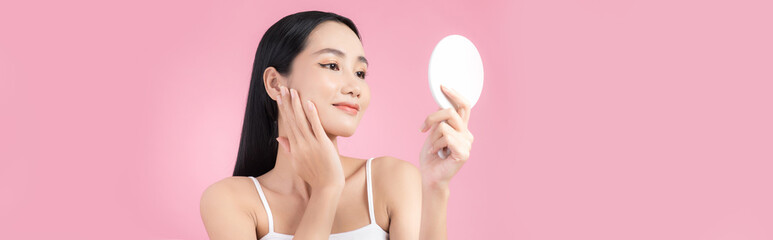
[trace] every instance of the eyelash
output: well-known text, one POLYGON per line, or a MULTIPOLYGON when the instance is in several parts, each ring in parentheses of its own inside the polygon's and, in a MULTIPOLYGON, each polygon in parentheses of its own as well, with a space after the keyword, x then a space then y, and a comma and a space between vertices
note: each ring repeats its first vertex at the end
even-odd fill
MULTIPOLYGON (((340 69, 336 63, 330 63, 328 64, 319 64, 320 66, 336 71, 340 70, 340 69)), ((357 71, 356 73, 359 78, 364 79, 365 79, 366 75, 367 75, 365 71, 357 71)))

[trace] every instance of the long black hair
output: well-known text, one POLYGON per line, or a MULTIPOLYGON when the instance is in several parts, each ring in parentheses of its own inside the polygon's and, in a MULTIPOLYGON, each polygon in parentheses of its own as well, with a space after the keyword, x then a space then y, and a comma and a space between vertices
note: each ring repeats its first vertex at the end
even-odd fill
POLYGON ((353 22, 349 19, 334 13, 317 11, 305 11, 286 16, 271 26, 264 34, 259 44, 255 55, 239 148, 233 176, 259 176, 271 170, 275 166, 278 147, 278 142, 274 139, 278 137, 277 122, 278 111, 276 102, 267 95, 263 80, 264 70, 269 67, 273 67, 282 75, 286 76, 290 71, 291 63, 305 47, 308 36, 316 26, 325 21, 336 21, 346 25, 360 38, 359 32, 353 22))

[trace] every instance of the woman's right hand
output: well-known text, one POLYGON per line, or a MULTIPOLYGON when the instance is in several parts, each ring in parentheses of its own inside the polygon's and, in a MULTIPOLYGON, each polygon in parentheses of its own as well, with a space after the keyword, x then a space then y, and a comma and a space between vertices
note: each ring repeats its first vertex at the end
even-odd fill
POLYGON ((343 188, 345 180, 339 155, 334 145, 327 135, 321 124, 316 106, 310 100, 302 101, 299 96, 297 90, 280 86, 280 96, 276 99, 282 122, 277 124, 286 137, 281 136, 276 139, 283 150, 291 156, 293 164, 299 176, 315 190, 330 187, 343 188))

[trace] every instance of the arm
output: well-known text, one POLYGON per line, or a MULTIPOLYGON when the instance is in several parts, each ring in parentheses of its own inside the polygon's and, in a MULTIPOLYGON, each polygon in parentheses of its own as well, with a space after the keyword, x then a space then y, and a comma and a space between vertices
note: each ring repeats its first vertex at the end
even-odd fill
POLYGON ((389 238, 395 240, 405 239, 416 240, 446 239, 446 211, 449 193, 448 184, 444 184, 425 182, 418 168, 411 163, 395 158, 389 157, 383 160, 383 166, 377 166, 384 172, 389 172, 389 183, 383 186, 388 192, 386 193, 390 200, 388 204, 390 221, 389 228, 389 238))
POLYGON ((474 137, 467 127, 470 115, 470 106, 467 100, 455 91, 441 86, 442 90, 454 107, 440 110, 428 116, 420 131, 429 131, 429 134, 420 152, 420 156, 422 183, 422 217, 420 239, 447 239, 446 224, 446 212, 449 195, 449 182, 469 158, 471 147, 474 137), (438 151, 445 151, 444 149, 450 150, 450 154, 444 158, 438 156, 438 151))
POLYGON ((337 186, 322 188, 319 190, 313 189, 311 195, 303 216, 294 236, 294 239, 328 239, 329 237, 338 203, 343 187, 341 186, 337 186))
POLYGON ((283 85, 280 89, 282 95, 277 97, 277 104, 280 111, 280 118, 278 142, 281 150, 288 155, 293 163, 297 173, 311 188, 310 198, 293 239, 328 239, 330 234, 338 203, 345 184, 345 180, 339 156, 336 147, 328 137, 322 125, 316 108, 313 102, 306 100, 302 107, 299 93, 294 89, 287 90, 283 85))
POLYGON ((387 207, 390 220, 389 229, 390 239, 394 240, 439 239, 446 239, 446 210, 449 193, 448 184, 436 184, 424 183, 422 175, 417 167, 410 163, 393 157, 384 157, 374 162, 374 176, 375 182, 380 184, 375 189, 383 189, 387 200, 387 207), (387 174, 389 181, 380 180, 387 174))
POLYGON ((434 184, 422 184, 422 195, 421 218, 421 224, 420 239, 424 240, 435 239, 447 239, 446 220, 446 210, 450 191, 447 183, 441 184, 438 183, 434 184))
POLYGON ((419 239, 420 228, 422 228, 422 177, 417 167, 410 163, 393 157, 384 157, 373 163, 374 175, 374 183, 379 183, 374 189, 383 189, 387 206, 389 218, 389 237, 393 240, 414 240, 419 239))
POLYGON ((200 200, 200 213, 207 232, 210 239, 215 240, 223 240, 248 239, 253 240, 257 238, 255 230, 255 223, 246 210, 237 200, 234 189, 232 188, 234 179, 226 178, 215 183, 210 186, 204 191, 200 200))

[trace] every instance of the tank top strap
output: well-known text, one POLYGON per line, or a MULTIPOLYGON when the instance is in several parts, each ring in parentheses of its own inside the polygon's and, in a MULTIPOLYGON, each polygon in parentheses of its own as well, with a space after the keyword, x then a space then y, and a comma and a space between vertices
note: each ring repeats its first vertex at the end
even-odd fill
POLYGON ((265 210, 267 214, 268 220, 269 232, 274 232, 273 223, 273 217, 267 201, 264 193, 257 179, 257 178, 250 176, 250 177, 253 181, 256 187, 263 205, 265 210))
POLYGON ((371 163, 374 158, 371 158, 367 160, 366 165, 366 178, 368 207, 370 220, 370 224, 374 224, 376 223, 375 219, 373 203, 373 196, 371 170, 371 163))

